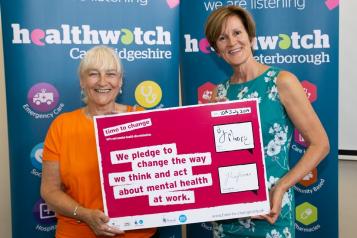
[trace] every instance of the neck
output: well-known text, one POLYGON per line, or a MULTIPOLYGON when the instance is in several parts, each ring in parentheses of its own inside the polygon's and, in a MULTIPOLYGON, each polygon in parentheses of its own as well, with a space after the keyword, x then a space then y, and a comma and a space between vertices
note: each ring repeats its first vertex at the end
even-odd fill
POLYGON ((231 83, 243 83, 251 80, 254 79, 260 75, 262 69, 262 65, 259 63, 255 61, 252 62, 243 64, 242 64, 238 66, 234 67, 234 71, 232 76, 231 77, 231 83))
POLYGON ((84 108, 84 110, 85 114, 89 117, 91 117, 99 115, 106 115, 115 113, 117 110, 116 102, 111 104, 103 106, 93 106, 89 104, 84 108))

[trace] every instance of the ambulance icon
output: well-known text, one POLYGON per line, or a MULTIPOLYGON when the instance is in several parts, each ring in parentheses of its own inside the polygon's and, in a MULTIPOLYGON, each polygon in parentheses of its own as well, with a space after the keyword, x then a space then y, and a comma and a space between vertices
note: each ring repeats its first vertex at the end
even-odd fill
POLYGON ((50 105, 54 102, 54 94, 51 92, 47 92, 46 89, 41 89, 41 92, 37 92, 34 96, 32 100, 33 100, 33 104, 34 103, 37 105, 45 104, 50 105))

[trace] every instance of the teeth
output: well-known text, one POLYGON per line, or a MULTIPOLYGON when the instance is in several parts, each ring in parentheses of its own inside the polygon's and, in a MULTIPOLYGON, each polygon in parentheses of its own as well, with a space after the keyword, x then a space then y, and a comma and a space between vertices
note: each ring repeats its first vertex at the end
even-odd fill
POLYGON ((106 93, 112 90, 110 89, 95 89, 96 92, 101 93, 106 93))
POLYGON ((241 48, 237 48, 239 49, 236 49, 229 51, 230 54, 238 52, 242 49, 241 48))

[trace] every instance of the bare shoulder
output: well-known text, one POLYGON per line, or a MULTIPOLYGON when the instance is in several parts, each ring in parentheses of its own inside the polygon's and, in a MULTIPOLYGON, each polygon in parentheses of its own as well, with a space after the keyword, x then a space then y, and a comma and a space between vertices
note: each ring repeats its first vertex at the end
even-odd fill
POLYGON ((297 77, 292 73, 288 71, 283 70, 278 74, 277 81, 277 85, 280 86, 288 86, 295 83, 299 83, 299 81, 297 77))
POLYGON ((278 76, 277 79, 276 83, 278 90, 279 94, 283 94, 288 91, 288 92, 299 91, 303 90, 303 89, 298 78, 292 73, 288 71, 281 71, 278 76))
POLYGON ((306 104, 307 99, 306 98, 306 94, 298 78, 292 73, 288 71, 281 71, 278 76, 277 79, 276 83, 279 95, 282 102, 285 106, 291 105, 297 105, 297 103, 306 104))

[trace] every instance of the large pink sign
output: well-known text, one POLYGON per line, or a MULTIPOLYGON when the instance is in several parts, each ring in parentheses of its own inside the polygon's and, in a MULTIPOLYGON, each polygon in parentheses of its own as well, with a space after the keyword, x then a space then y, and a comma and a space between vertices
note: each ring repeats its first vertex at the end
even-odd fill
POLYGON ((110 225, 126 230, 200 222, 244 217, 269 213, 269 207, 260 124, 257 100, 240 101, 199 105, 98 117, 95 118, 97 146, 105 213, 111 218, 110 225))

